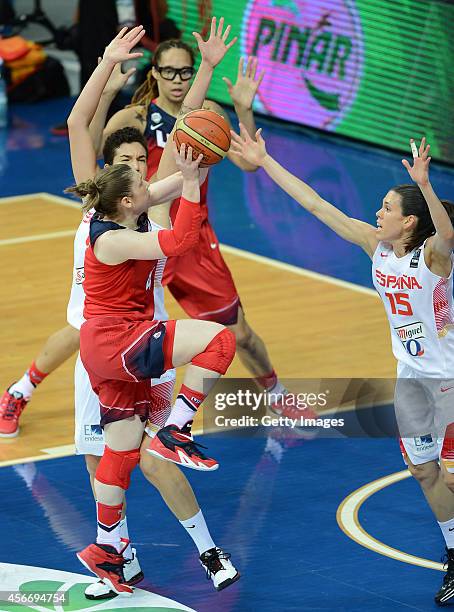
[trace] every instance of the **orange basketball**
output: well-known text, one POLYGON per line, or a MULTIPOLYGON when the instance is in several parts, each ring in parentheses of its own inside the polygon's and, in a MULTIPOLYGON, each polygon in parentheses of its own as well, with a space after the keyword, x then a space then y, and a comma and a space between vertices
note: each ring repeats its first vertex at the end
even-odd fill
POLYGON ((182 142, 193 148, 193 158, 196 159, 199 154, 203 154, 203 159, 200 166, 205 167, 219 163, 226 155, 230 147, 230 130, 228 125, 224 118, 219 114, 210 110, 201 109, 192 111, 188 113, 178 120, 173 137, 179 151, 182 142))

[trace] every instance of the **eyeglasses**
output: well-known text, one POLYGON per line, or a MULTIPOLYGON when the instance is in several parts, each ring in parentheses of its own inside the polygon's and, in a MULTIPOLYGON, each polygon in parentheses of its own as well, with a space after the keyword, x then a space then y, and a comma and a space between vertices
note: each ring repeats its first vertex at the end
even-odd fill
POLYGON ((179 69, 169 66, 154 66, 164 80, 173 81, 178 74, 182 81, 186 81, 190 80, 193 76, 195 71, 193 67, 184 67, 179 69))

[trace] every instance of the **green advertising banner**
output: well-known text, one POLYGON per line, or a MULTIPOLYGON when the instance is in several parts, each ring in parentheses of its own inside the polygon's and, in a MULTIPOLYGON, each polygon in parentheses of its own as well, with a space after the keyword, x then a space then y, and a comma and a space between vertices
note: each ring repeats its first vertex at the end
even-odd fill
POLYGON ((230 98, 221 76, 235 77, 240 56, 255 55, 259 60, 259 68, 267 70, 254 109, 263 114, 398 149, 407 150, 408 138, 426 136, 431 144, 433 157, 454 163, 454 5, 438 0, 169 0, 169 16, 176 21, 186 41, 193 41, 192 30, 208 32, 211 15, 224 16, 240 39, 217 70, 209 95, 219 102, 230 103, 230 98))

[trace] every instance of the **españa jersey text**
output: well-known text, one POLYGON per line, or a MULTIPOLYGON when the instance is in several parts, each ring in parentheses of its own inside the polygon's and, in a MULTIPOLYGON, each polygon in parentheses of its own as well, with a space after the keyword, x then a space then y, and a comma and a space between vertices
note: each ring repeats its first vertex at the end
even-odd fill
POLYGON ((443 278, 436 275, 427 267, 424 257, 424 245, 401 258, 397 258, 389 244, 380 242, 373 256, 372 272, 374 285, 384 304, 390 327, 394 355, 399 362, 410 367, 424 377, 445 379, 452 378, 454 371, 454 323, 452 266, 449 278, 443 278))

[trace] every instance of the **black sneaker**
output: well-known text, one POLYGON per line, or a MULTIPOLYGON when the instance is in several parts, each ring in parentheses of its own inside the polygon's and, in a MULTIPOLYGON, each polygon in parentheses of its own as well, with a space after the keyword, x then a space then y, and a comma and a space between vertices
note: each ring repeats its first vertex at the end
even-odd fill
POLYGON ((447 605, 454 596, 454 549, 450 548, 451 549, 446 548, 446 553, 443 559, 444 567, 446 569, 446 573, 443 579, 443 582, 441 587, 435 596, 435 603, 441 606, 447 605))
POLYGON ((210 549, 200 555, 200 562, 206 571, 207 579, 212 579, 215 589, 218 591, 222 590, 235 582, 240 578, 240 574, 233 565, 230 560, 231 555, 222 551, 222 549, 216 547, 211 549, 210 549))

